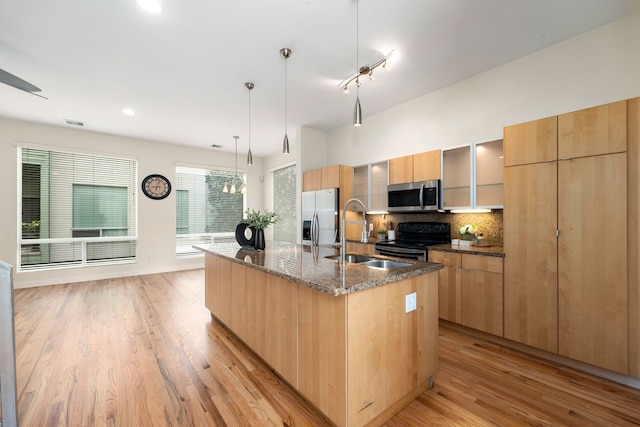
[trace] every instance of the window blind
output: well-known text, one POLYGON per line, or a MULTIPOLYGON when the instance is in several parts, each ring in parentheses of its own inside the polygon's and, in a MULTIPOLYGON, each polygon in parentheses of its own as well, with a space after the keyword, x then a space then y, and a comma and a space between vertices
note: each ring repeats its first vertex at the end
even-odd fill
POLYGON ((100 263, 112 263, 136 259, 136 194, 137 164, 136 160, 86 154, 21 147, 19 192, 22 196, 20 226, 22 230, 21 259, 20 265, 22 270, 51 268, 65 266, 77 266, 100 263), (45 239, 38 244, 30 244, 29 239, 45 239), (119 241, 116 237, 128 237, 119 241), (46 239, 56 239, 47 243, 46 239))
POLYGON ((200 251, 193 249, 192 245, 200 243, 210 243, 216 241, 235 241, 235 229, 238 223, 242 221, 245 208, 245 198, 240 189, 245 180, 245 174, 235 174, 234 172, 182 166, 176 166, 176 255, 180 257, 185 256, 201 255, 200 251), (229 189, 233 180, 238 191, 234 194, 222 191, 226 184, 229 189))
POLYGON ((280 221, 274 225, 274 240, 296 243, 297 220, 296 197, 296 166, 292 165, 287 167, 275 170, 273 183, 274 187, 274 212, 279 215, 280 221))

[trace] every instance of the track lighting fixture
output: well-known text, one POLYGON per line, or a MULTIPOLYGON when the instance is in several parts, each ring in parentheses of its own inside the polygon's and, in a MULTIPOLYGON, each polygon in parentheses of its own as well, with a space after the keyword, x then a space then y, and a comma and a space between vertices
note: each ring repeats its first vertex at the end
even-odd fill
POLYGON ((387 68, 387 61, 393 53, 393 50, 384 57, 368 65, 359 66, 359 1, 356 0, 356 72, 343 80, 338 86, 340 88, 347 94, 349 85, 355 82, 356 88, 356 101, 353 114, 353 124, 356 128, 362 125, 362 111, 359 96, 359 89, 361 84, 360 77, 368 74, 370 80, 374 79, 373 71, 381 65, 386 72, 387 68))

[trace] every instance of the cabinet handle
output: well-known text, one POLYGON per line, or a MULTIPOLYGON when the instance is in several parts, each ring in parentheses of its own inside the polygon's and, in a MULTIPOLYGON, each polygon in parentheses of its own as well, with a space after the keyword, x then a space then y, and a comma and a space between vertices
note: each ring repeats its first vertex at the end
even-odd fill
POLYGON ((572 158, 562 158, 559 160, 565 161, 572 160, 572 158))
POLYGON ((546 163, 552 163, 556 161, 557 160, 552 159, 548 159, 550 160, 545 160, 546 163))

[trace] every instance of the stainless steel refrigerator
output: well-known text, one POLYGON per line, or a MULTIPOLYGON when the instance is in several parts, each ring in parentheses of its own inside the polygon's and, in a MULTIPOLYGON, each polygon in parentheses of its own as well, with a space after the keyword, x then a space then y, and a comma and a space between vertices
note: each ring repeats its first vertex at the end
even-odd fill
POLYGON ((302 208, 302 244, 307 245, 328 245, 339 242, 339 191, 336 187, 331 189, 303 192, 301 200, 302 208))

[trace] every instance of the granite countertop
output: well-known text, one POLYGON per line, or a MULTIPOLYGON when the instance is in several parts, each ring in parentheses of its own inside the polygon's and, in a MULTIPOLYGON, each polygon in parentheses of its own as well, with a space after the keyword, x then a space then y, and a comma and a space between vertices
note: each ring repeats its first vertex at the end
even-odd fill
MULTIPOLYGON (((442 264, 409 260, 401 260, 411 262, 411 266, 392 269, 381 269, 348 263, 344 266, 339 262, 325 257, 341 254, 339 248, 325 247, 314 248, 290 243, 267 241, 265 251, 255 251, 244 249, 236 243, 225 243, 194 245, 195 248, 211 254, 221 256, 230 260, 267 273, 331 295, 338 296, 398 281, 438 270, 443 268, 442 264)), ((385 256, 375 255, 376 258, 394 259, 385 256)))
POLYGON ((502 246, 462 246, 447 244, 443 244, 439 245, 429 246, 429 250, 461 253, 479 255, 501 257, 505 256, 502 246))

